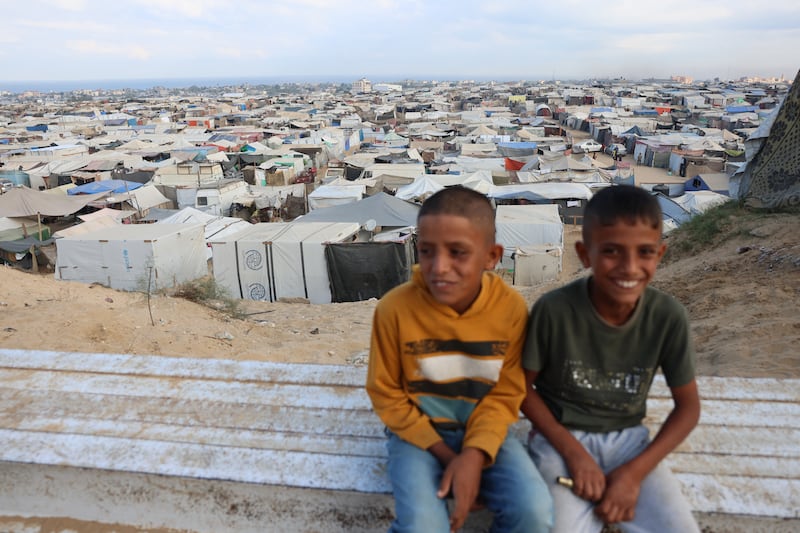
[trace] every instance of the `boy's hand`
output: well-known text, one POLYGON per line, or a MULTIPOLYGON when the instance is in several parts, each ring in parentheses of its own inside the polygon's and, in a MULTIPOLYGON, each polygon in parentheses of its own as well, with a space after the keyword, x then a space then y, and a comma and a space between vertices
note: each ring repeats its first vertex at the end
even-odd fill
POLYGON ((594 509, 595 514, 606 523, 610 524, 632 520, 635 515, 635 509, 640 491, 641 480, 634 475, 624 465, 609 473, 607 477, 607 487, 602 499, 594 509))
POLYGON ((582 446, 578 446, 573 454, 564 458, 573 481, 573 493, 579 497, 591 502, 596 502, 602 499, 606 490, 606 477, 604 473, 597 463, 582 446))
POLYGON ((462 527, 470 511, 474 506, 479 490, 482 470, 485 459, 484 452, 476 448, 467 447, 459 454, 449 462, 443 474, 437 496, 444 499, 452 490, 454 501, 454 507, 450 517, 451 533, 455 532, 462 527))

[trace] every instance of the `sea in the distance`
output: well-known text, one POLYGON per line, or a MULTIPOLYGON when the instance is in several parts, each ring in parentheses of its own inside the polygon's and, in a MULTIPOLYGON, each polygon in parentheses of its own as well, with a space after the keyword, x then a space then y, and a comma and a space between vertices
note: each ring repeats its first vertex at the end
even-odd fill
POLYGON ((8 81, 0 80, 0 91, 8 91, 14 93, 21 93, 27 91, 36 91, 44 93, 55 92, 64 92, 78 90, 104 90, 127 89, 144 90, 156 87, 172 89, 195 86, 202 87, 220 87, 248 85, 272 85, 286 83, 350 83, 363 76, 277 76, 229 77, 222 76, 218 77, 176 78, 107 79, 81 80, 20 80, 8 81))
MULTIPOLYGON (((271 76, 233 77, 229 76, 184 78, 103 79, 81 80, 16 80, 10 81, 0 80, 0 91, 8 91, 12 93, 21 93, 27 91, 36 91, 44 93, 73 91, 78 90, 111 90, 124 89, 145 90, 157 87, 172 89, 192 87, 233 87, 245 85, 273 85, 287 83, 343 83, 350 84, 354 81, 363 77, 373 80, 377 79, 388 82, 413 79, 427 79, 411 76, 396 75, 391 81, 384 76, 354 75, 298 75, 296 76, 271 76)), ((471 77, 470 79, 483 79, 471 77)))

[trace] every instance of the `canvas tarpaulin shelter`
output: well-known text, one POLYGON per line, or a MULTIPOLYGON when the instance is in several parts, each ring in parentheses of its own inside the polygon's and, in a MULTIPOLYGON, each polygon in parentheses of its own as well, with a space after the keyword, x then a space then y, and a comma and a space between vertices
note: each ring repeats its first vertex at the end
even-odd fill
POLYGON ((207 275, 206 245, 203 238, 204 224, 120 224, 84 234, 65 237, 56 240, 57 261, 55 275, 56 279, 102 284, 115 289, 134 291, 155 290, 172 287, 207 275))
POLYGON ((252 300, 277 301, 282 298, 306 298, 312 303, 331 303, 330 283, 325 256, 325 246, 329 243, 351 241, 358 233, 361 225, 357 223, 295 222, 287 223, 263 223, 255 224, 243 231, 211 244, 213 256, 213 270, 215 282, 232 296, 252 300))
POLYGON ((559 213, 559 205, 498 205, 496 213, 496 241, 504 246, 502 265, 507 268, 511 267, 511 257, 517 248, 533 245, 540 245, 563 248, 563 225, 559 213))
POLYGON ((239 232, 251 226, 252 224, 240 218, 215 215, 203 212, 191 207, 187 207, 157 221, 156 224, 203 224, 204 228, 204 239, 206 243, 206 255, 207 259, 212 259, 212 250, 209 243, 239 232))
POLYGON ((24 187, 15 187, 4 194, 0 195, 0 216, 10 217, 49 216, 65 216, 75 213, 91 202, 100 198, 108 193, 103 193, 80 195, 74 197, 60 196, 37 191, 24 187))
POLYGON ((412 226, 416 225, 417 214, 420 206, 381 192, 377 194, 352 203, 316 209, 297 220, 307 222, 355 222, 363 224, 369 220, 374 220, 379 227, 393 227, 412 226))
POLYGON ((307 196, 309 209, 313 211, 315 209, 353 203, 363 198, 366 193, 366 185, 358 183, 352 183, 348 185, 336 185, 332 184, 322 185, 317 188, 307 196))
POLYGON ((414 239, 410 237, 400 241, 388 242, 371 242, 331 243, 325 247, 325 254, 331 286, 331 302, 345 302, 362 301, 371 298, 380 298, 390 289, 410 279, 412 266, 414 261, 414 239))
POLYGON ((748 162, 732 178, 731 189, 748 206, 760 208, 773 208, 800 205, 800 70, 783 102, 745 142, 748 162))
POLYGON ((71 196, 85 194, 91 194, 103 192, 112 193, 122 193, 132 191, 141 187, 141 183, 116 179, 94 181, 77 186, 68 190, 67 194, 71 196))
POLYGON ((39 237, 41 232, 41 240, 47 239, 50 235, 50 227, 36 223, 38 221, 27 218, 18 218, 0 217, 0 241, 15 241, 29 237, 39 237))
POLYGON ((514 260, 514 266, 513 285, 531 286, 548 281, 557 280, 562 268, 563 247, 548 245, 525 245, 515 249, 513 256, 514 260))

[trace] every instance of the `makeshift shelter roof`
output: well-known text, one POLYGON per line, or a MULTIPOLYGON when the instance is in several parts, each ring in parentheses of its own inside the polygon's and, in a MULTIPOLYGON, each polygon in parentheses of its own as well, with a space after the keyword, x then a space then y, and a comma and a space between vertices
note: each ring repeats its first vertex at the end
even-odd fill
MULTIPOLYGON (((202 223, 204 226, 204 238, 207 244, 214 240, 225 238, 252 226, 252 224, 242 219, 234 217, 215 216, 201 211, 191 207, 186 207, 156 222, 159 224, 193 224, 202 223)), ((209 260, 212 256, 212 248, 207 245, 206 255, 209 260)))
POLYGON ((515 184, 498 186, 494 186, 488 196, 495 198, 524 198, 532 201, 578 199, 589 200, 593 194, 590 188, 586 185, 582 183, 573 183, 567 182, 563 183, 551 182, 535 182, 531 183, 515 184))
POLYGON ((644 134, 637 124, 635 125, 630 128, 622 133, 624 135, 629 135, 644 136, 644 134))
POLYGON ((672 200, 681 205, 687 211, 693 214, 700 214, 715 206, 725 203, 732 200, 729 196, 706 190, 701 191, 688 191, 681 196, 672 198, 672 200))
POLYGON ((404 200, 413 200, 422 201, 431 195, 445 187, 445 186, 432 179, 432 175, 426 174, 416 178, 414 182, 397 189, 395 196, 404 200))
POLYGON ((42 241, 40 241, 35 237, 27 237, 27 238, 10 241, 6 241, 0 242, 0 250, 2 250, 13 253, 22 253, 30 250, 31 247, 40 247, 52 244, 53 238, 42 241))
POLYGON ((99 210, 91 213, 77 216, 78 218, 86 222, 103 218, 111 218, 116 221, 118 221, 132 216, 136 214, 136 211, 128 210, 122 210, 107 208, 103 208, 99 210))
POLYGON ((386 227, 411 226, 416 225, 416 220, 420 205, 413 204, 385 193, 381 192, 377 194, 352 203, 316 209, 296 220, 306 222, 310 221, 317 222, 357 222, 363 224, 369 220, 374 220, 378 226, 386 227))
POLYGON ((110 193, 122 193, 132 191, 141 187, 141 183, 123 180, 112 179, 110 180, 103 180, 90 182, 83 185, 77 186, 68 190, 67 194, 71 196, 75 195, 101 193, 99 192, 110 193))
POLYGON ((111 216, 103 216, 97 218, 91 219, 75 225, 65 228, 54 233, 52 237, 60 238, 80 235, 92 232, 100 229, 119 225, 121 223, 111 216))
POLYGON ((679 226, 692 218, 692 215, 679 203, 673 198, 659 192, 654 192, 653 194, 659 202, 664 219, 672 221, 674 225, 679 226))
POLYGON ((481 124, 469 132, 469 135, 477 136, 484 135, 494 136, 497 135, 497 131, 494 130, 483 124, 481 124))
POLYGON ((307 195, 309 208, 313 211, 314 209, 328 207, 336 205, 349 204, 357 201, 363 198, 366 193, 366 185, 361 184, 341 185, 326 184, 320 186, 312 192, 307 195))
POLYGON ((728 194, 730 183, 730 177, 725 173, 705 173, 703 174, 698 174, 689 179, 684 182, 684 188, 688 191, 712 191, 723 194, 728 194))
POLYGON ((49 216, 66 216, 76 212, 83 208, 88 204, 108 194, 107 192, 74 196, 75 197, 60 196, 32 190, 26 187, 16 187, 0 196, 0 216, 15 217, 21 217, 42 215, 49 216))

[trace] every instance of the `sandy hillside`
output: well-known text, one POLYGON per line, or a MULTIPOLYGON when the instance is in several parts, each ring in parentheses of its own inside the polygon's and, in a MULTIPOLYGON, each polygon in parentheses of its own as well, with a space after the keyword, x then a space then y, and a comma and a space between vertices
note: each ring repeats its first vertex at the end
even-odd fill
MULTIPOLYGON (((372 312, 376 301, 320 305, 242 301, 238 310, 246 315, 244 319, 232 318, 228 312, 174 297, 122 292, 100 286, 54 280, 52 273, 35 274, 0 266, 0 345, 5 348, 142 354, 344 364, 365 364, 372 312)), ((727 232, 739 235, 685 255, 662 266, 655 285, 672 293, 689 308, 698 352, 698 368, 701 375, 800 377, 800 315, 797 302, 800 289, 800 234, 797 230, 800 214, 764 215, 732 225, 727 232)), ((530 303, 543 291, 577 276, 581 271, 571 245, 579 234, 578 228, 566 227, 567 248, 561 280, 552 284, 519 288, 530 303)), ((668 241, 677 251, 680 237, 669 237, 668 241)))

